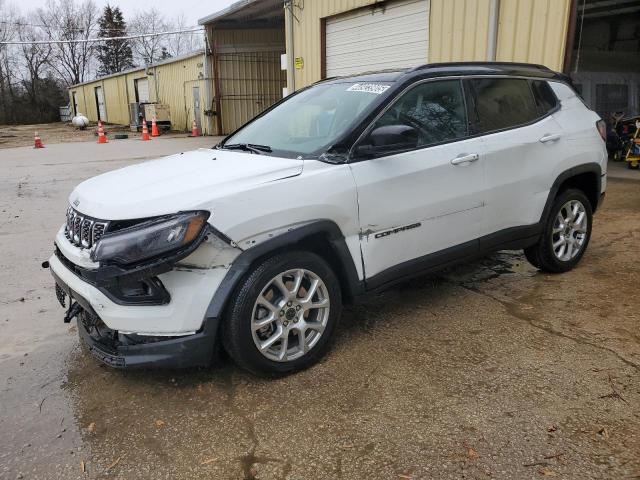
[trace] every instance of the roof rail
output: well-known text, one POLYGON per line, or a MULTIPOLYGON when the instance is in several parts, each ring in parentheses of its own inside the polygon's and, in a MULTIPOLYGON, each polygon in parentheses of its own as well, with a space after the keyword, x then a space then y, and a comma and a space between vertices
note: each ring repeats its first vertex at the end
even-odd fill
POLYGON ((425 64, 409 70, 407 73, 421 70, 425 70, 433 68, 452 67, 460 66, 462 67, 466 66, 513 67, 521 67, 546 71, 551 71, 549 68, 543 65, 534 64, 519 62, 501 62, 479 61, 470 61, 466 62, 446 62, 425 64))

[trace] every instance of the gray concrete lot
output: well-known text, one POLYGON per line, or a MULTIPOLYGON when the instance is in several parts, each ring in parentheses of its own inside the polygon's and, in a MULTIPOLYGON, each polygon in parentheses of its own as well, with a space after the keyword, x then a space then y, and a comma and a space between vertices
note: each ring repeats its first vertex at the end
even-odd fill
POLYGON ((214 144, 213 138, 91 144, 50 145, 46 150, 16 149, 0 151, 0 364, 0 478, 291 479, 545 478, 640 478, 640 301, 637 294, 640 229, 640 181, 611 179, 605 208, 596 215, 591 245, 578 269, 563 275, 546 275, 533 270, 519 252, 506 252, 426 278, 417 279, 346 309, 333 350, 320 364, 304 372, 279 380, 261 380, 242 372, 226 361, 209 370, 120 372, 99 366, 79 348, 76 327, 64 324, 49 273, 39 266, 50 254, 54 233, 62 222, 70 189, 84 178, 154 156, 214 144))

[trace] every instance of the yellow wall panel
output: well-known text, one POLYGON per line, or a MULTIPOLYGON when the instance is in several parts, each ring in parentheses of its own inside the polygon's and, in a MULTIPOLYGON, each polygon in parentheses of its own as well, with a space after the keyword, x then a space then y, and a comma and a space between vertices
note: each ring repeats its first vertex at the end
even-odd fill
POLYGON ((487 41, 489 18, 490 0, 431 0, 430 29, 430 44, 429 61, 433 63, 457 61, 479 61, 486 60, 487 52, 487 41))
POLYGON ((562 70, 569 17, 570 0, 501 0, 500 5, 497 50, 497 60, 534 63, 544 65, 555 70, 562 70))
POLYGON ((199 86, 201 125, 205 125, 203 113, 205 109, 204 60, 203 55, 198 55, 187 59, 157 66, 150 69, 152 73, 153 81, 150 80, 150 96, 160 103, 168 105, 171 117, 172 129, 190 131, 194 117, 193 86, 199 86))

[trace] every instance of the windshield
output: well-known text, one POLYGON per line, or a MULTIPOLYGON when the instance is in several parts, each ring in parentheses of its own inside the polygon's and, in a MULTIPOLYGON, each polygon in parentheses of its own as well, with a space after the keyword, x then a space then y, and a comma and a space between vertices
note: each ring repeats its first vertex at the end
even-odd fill
POLYGON ((355 123, 367 106, 380 99, 382 94, 390 87, 391 83, 379 82, 348 82, 344 83, 320 84, 300 92, 241 129, 225 140, 221 148, 237 148, 257 153, 272 152, 286 156, 292 156, 319 154, 325 151, 355 123))

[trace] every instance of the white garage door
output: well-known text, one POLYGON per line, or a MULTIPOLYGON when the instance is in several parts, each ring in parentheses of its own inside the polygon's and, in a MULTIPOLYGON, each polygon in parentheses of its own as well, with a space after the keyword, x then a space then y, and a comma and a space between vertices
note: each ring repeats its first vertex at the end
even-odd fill
POLYGON ((149 93, 148 78, 142 78, 135 80, 138 94, 138 102, 149 102, 149 93))
POLYGON ((426 63, 428 54, 429 0, 403 0, 395 2, 388 2, 382 7, 360 9, 326 19, 326 77, 352 74, 375 70, 411 67, 426 63))

